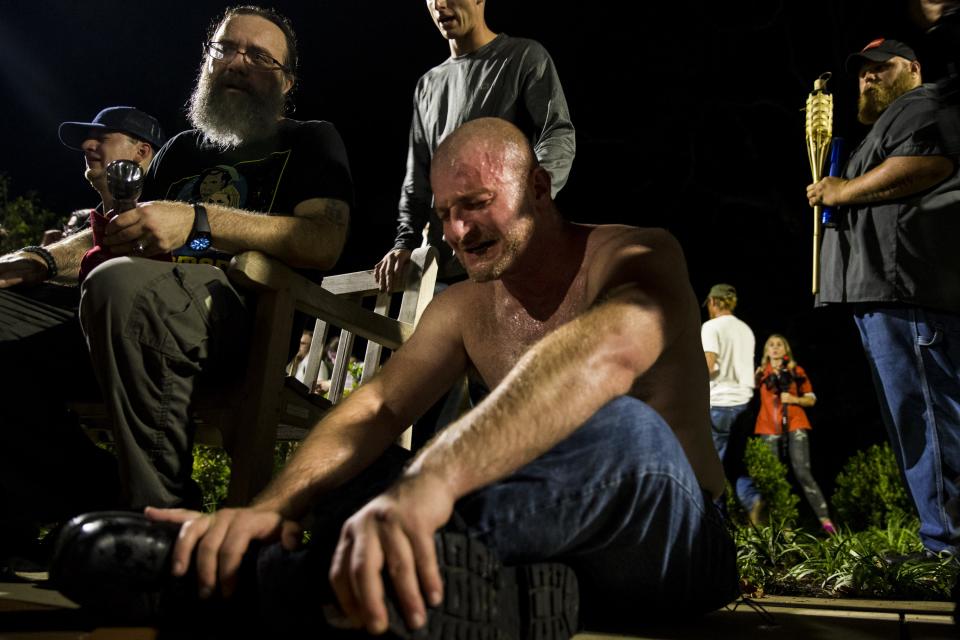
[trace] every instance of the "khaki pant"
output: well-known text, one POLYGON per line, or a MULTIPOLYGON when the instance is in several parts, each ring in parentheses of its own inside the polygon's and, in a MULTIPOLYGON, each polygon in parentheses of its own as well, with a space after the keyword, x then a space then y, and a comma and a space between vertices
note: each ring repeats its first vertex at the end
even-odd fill
POLYGON ((223 271, 210 265, 177 264, 137 258, 115 258, 94 269, 83 283, 79 315, 94 367, 114 429, 119 460, 123 502, 130 507, 182 505, 191 495, 192 450, 194 430, 190 420, 190 404, 199 388, 214 390, 225 380, 237 380, 244 370, 249 341, 251 319, 244 298, 232 287, 223 271))

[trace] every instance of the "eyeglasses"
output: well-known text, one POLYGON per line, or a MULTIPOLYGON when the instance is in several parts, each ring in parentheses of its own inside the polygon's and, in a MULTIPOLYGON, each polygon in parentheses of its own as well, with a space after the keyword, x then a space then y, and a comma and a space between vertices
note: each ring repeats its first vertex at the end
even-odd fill
POLYGON ((210 58, 227 63, 233 60, 236 55, 241 54, 252 68, 263 71, 281 70, 287 73, 292 73, 291 69, 262 50, 255 48, 242 50, 231 42, 223 42, 209 41, 204 44, 204 51, 210 58))

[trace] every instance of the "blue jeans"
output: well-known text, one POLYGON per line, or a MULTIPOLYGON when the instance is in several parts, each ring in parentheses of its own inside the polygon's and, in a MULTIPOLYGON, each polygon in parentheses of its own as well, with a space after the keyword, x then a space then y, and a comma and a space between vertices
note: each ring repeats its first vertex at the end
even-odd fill
POLYGON ((741 405, 729 406, 711 406, 710 411, 712 427, 712 435, 714 444, 722 463, 725 458, 725 454, 732 426, 740 415, 749 408, 749 403, 745 403, 741 405))
MULTIPOLYGON (((580 583, 582 617, 591 630, 682 612, 687 615, 709 611, 732 601, 738 594, 735 548, 715 505, 702 491, 674 433, 656 412, 639 400, 621 396, 603 407, 565 441, 508 477, 463 498, 455 507, 469 534, 492 546, 506 564, 556 560, 574 567, 580 583)), ((326 570, 339 529, 334 521, 349 516, 365 499, 347 509, 322 504, 323 533, 314 530, 315 540, 322 540, 311 562, 313 569, 296 570, 297 555, 270 548, 259 559, 260 594, 283 611, 271 611, 271 620, 288 613, 301 616, 316 611, 317 598, 294 585, 310 581, 315 595, 318 580, 326 580, 326 570), (304 610, 297 601, 313 602, 304 610)), ((373 496, 389 483, 390 472, 382 474, 372 468, 351 485, 362 484, 365 492, 373 496)), ((334 500, 343 501, 343 491, 334 500)))
POLYGON ((897 459, 906 481, 921 522, 920 536, 926 548, 932 551, 957 553, 960 537, 960 416, 960 316, 913 307, 890 306, 858 309, 854 315, 871 368, 883 418, 897 459))

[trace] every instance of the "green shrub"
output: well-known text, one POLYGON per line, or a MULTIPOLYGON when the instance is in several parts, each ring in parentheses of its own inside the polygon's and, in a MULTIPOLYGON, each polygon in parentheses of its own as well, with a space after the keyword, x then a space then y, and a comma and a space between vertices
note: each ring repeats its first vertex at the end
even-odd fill
POLYGON ((831 501, 834 512, 840 522, 855 530, 862 530, 870 527, 885 528, 891 518, 902 519, 913 511, 894 456, 888 443, 871 446, 867 451, 859 451, 850 459, 836 479, 836 489, 831 501))
POLYGON ((927 599, 946 599, 956 578, 957 566, 950 557, 894 563, 885 562, 885 556, 916 553, 924 550, 918 534, 918 523, 915 518, 891 514, 885 527, 854 532, 843 526, 836 535, 820 541, 809 549, 808 559, 797 564, 788 572, 795 578, 814 583, 829 595, 853 597, 927 599))
POLYGON ((741 504, 734 488, 729 482, 726 482, 723 496, 723 500, 726 508, 727 518, 731 523, 737 526, 746 526, 749 522, 749 517, 744 508, 741 504))
POLYGON ((28 192, 22 195, 13 194, 12 181, 6 174, 0 173, 0 254, 7 253, 26 245, 39 244, 45 229, 61 228, 62 221, 58 215, 43 207, 36 192, 28 192))
POLYGON ((275 476, 285 465, 299 447, 301 443, 300 441, 283 441, 275 443, 273 473, 275 476))
POLYGON ((755 526, 746 526, 735 529, 734 540, 737 552, 737 563, 742 587, 746 593, 758 596, 764 593, 795 593, 796 589, 785 585, 785 578, 792 567, 808 559, 807 551, 804 544, 807 539, 814 539, 810 534, 767 524, 755 526))
POLYGON ((230 459, 228 455, 222 448, 203 445, 194 445, 192 478, 200 487, 203 497, 203 511, 210 512, 216 510, 223 502, 227 495, 230 476, 230 459))
MULTIPOLYGON (((227 495, 230 477, 231 461, 229 455, 221 448, 197 444, 194 448, 193 467, 192 477, 199 486, 203 496, 203 511, 212 512, 221 506, 227 495)), ((274 475, 283 467, 299 446, 300 442, 283 441, 275 444, 273 469, 274 475)))
POLYGON ((824 538, 799 529, 789 530, 774 526, 742 527, 734 532, 742 589, 749 595, 775 594, 796 596, 931 599, 947 599, 957 576, 958 566, 949 556, 890 564, 883 559, 890 554, 908 554, 921 551, 923 547, 918 534, 918 524, 915 518, 891 515, 885 527, 853 532, 848 527, 841 527, 837 534, 824 538))
POLYGON ((748 473, 766 502, 770 522, 780 528, 793 528, 798 518, 798 509, 799 497, 792 492, 787 476, 786 467, 760 438, 751 438, 747 443, 744 459, 748 473))
MULTIPOLYGON (((357 361, 352 361, 348 363, 348 370, 349 374, 353 377, 358 386, 362 377, 364 365, 363 362, 357 361)), ((345 390, 344 397, 345 397, 350 393, 345 390)))

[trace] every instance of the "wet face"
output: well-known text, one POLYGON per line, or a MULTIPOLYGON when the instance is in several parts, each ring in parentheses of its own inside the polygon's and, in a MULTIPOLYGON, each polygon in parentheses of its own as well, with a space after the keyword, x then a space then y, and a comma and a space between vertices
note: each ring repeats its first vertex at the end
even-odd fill
POLYGON ((864 124, 873 124, 894 100, 921 83, 919 65, 896 55, 885 62, 865 62, 859 71, 859 84, 860 96, 858 102, 858 120, 864 124))
POLYGON ((85 177, 97 191, 103 193, 106 189, 105 169, 112 161, 124 159, 139 162, 143 160, 141 147, 143 143, 121 132, 106 132, 96 129, 91 129, 81 145, 86 163, 85 177))
POLYGON ((782 339, 778 337, 771 337, 766 343, 765 348, 766 356, 772 360, 782 360, 786 354, 786 347, 782 339))
POLYGON ((443 37, 449 40, 462 39, 475 29, 478 25, 482 24, 482 3, 477 0, 427 0, 427 8, 435 24, 443 37))
POLYGON ((283 62, 287 60, 286 42, 281 29, 267 19, 252 15, 234 15, 227 19, 217 30, 211 40, 248 53, 238 53, 230 59, 216 60, 206 55, 189 106, 189 117, 192 124, 201 130, 213 141, 227 147, 266 137, 272 134, 282 113, 286 95, 292 87, 293 79, 280 69, 262 69, 251 65, 247 57, 262 54, 283 62))
POLYGON ((461 153, 453 160, 434 167, 432 182, 438 215, 443 224, 444 236, 472 280, 479 282, 494 280, 508 273, 528 244, 534 229, 534 208, 529 186, 530 173, 517 168, 517 162, 511 162, 509 149, 493 149, 481 143, 461 153))

